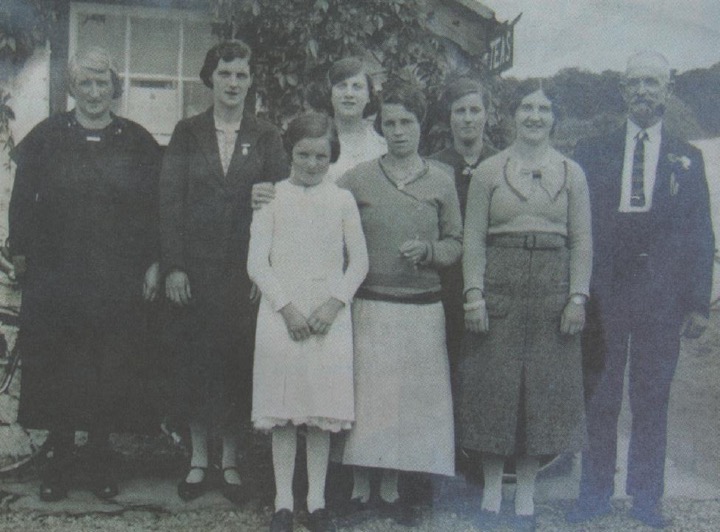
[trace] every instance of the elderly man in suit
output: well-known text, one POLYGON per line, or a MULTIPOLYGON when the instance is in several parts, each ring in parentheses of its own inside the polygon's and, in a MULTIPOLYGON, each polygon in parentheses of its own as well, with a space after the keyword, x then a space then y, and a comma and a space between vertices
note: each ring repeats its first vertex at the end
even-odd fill
POLYGON ((590 191, 595 252, 591 298, 596 307, 604 365, 587 405, 589 445, 583 454, 580 497, 567 517, 570 522, 585 522, 609 513, 617 455, 617 421, 621 406, 625 368, 629 358, 629 393, 632 421, 626 491, 634 498, 630 516, 652 527, 663 528, 667 523, 661 512, 660 501, 663 494, 667 412, 670 387, 678 359, 681 334, 691 339, 700 336, 706 327, 708 318, 714 246, 703 158, 699 150, 669 135, 663 126, 664 110, 672 88, 671 72, 666 59, 656 52, 640 52, 629 58, 621 89, 629 112, 625 127, 607 136, 579 141, 574 156, 586 172, 590 191))

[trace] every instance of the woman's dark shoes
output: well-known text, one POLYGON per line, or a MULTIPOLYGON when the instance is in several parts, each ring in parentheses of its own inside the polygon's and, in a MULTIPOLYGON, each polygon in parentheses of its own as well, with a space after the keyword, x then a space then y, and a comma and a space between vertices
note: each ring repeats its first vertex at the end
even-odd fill
POLYGON ((64 480, 58 477, 52 479, 46 478, 42 480, 39 491, 39 497, 42 502, 56 502, 66 498, 68 493, 67 486, 64 481, 64 480))
POLYGON ((293 532, 293 513, 288 509, 281 509, 273 514, 270 526, 270 532, 293 532))
POLYGON ((308 527, 311 532, 334 532, 336 529, 328 511, 324 508, 319 508, 310 513, 308 519, 308 527))
POLYGON ((233 466, 223 468, 222 473, 222 480, 221 493, 226 499, 235 504, 240 505, 244 503, 246 499, 246 492, 243 484, 228 482, 225 472, 233 471, 239 475, 237 467, 233 466))
POLYGON ((513 529, 517 532, 535 532, 537 524, 535 515, 516 515, 514 519, 513 525, 513 529))
POLYGON ((378 502, 378 508, 381 515, 390 518, 400 525, 410 527, 416 527, 419 523, 419 513, 416 508, 402 500, 402 498, 391 503, 380 498, 378 502))
POLYGON ((112 499, 119 494, 118 484, 115 471, 114 458, 108 452, 104 459, 96 461, 93 463, 95 469, 91 474, 91 491, 97 497, 104 500, 112 499))
POLYGON ((51 448, 45 456, 45 462, 40 484, 39 495, 40 500, 44 502, 55 502, 66 498, 68 493, 66 477, 70 459, 68 450, 64 448, 60 449, 51 448))
POLYGON ((95 495, 97 497, 104 500, 112 499, 119 494, 118 484, 112 475, 105 478, 99 478, 94 481, 92 491, 95 495))
POLYGON ((177 489, 178 495, 183 501, 187 502, 195 499, 202 495, 207 489, 207 467, 193 467, 189 470, 201 470, 203 474, 202 479, 198 482, 187 482, 187 478, 183 479, 178 485, 177 489))
POLYGON ((481 509, 477 515, 476 522, 477 525, 480 530, 490 530, 494 529, 498 527, 500 522, 500 516, 499 512, 489 511, 490 510, 481 509))

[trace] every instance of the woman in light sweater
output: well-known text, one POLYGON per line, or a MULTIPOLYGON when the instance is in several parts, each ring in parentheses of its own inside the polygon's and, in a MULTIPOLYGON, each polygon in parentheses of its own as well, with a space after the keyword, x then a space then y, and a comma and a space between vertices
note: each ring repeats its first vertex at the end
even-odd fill
POLYGON ((454 475, 453 415, 440 281, 437 269, 455 263, 461 255, 462 231, 458 199, 452 179, 443 171, 418 155, 421 125, 426 109, 425 99, 420 89, 404 84, 385 87, 376 123, 388 145, 388 155, 359 165, 345 174, 337 184, 352 192, 358 204, 367 244, 370 266, 367 278, 357 293, 353 307, 356 401, 356 424, 346 437, 343 463, 355 466, 353 497, 363 503, 370 498, 370 468, 383 468, 379 497, 382 505, 398 521, 410 524, 415 520, 412 509, 400 502, 397 488, 398 470, 454 475))
POLYGON ((511 108, 516 124, 516 140, 508 149, 481 163, 472 178, 467 202, 463 265, 465 292, 466 351, 459 368, 458 418, 460 446, 482 452, 485 483, 481 512, 484 527, 496 520, 500 509, 502 472, 506 457, 515 456, 517 473, 515 508, 519 528, 534 529, 534 485, 539 456, 580 449, 584 441, 585 429, 579 331, 583 329, 592 257, 589 198, 584 174, 580 166, 551 147, 550 140, 557 110, 552 90, 532 80, 520 85, 511 108))

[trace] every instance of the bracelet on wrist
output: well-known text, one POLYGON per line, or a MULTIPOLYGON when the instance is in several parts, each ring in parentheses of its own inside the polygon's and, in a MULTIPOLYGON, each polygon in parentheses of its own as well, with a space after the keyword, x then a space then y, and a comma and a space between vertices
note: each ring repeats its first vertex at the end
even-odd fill
POLYGON ((568 300, 572 303, 580 306, 585 305, 588 299, 586 295, 579 293, 574 293, 570 295, 568 300))
POLYGON ((474 291, 478 291, 480 294, 480 299, 484 299, 484 292, 481 288, 477 287, 472 287, 465 290, 464 291, 463 295, 466 300, 467 296, 470 292, 474 291))
POLYGON ((472 302, 463 304, 463 307, 465 311, 472 311, 477 310, 483 306, 485 302, 484 303, 484 299, 479 299, 479 300, 472 302))

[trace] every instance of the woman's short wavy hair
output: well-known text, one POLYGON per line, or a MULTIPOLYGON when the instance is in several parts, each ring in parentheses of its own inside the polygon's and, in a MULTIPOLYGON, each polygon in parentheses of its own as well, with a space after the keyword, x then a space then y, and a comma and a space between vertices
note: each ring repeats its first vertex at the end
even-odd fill
POLYGON ((402 106, 416 117, 419 124, 423 124, 427 110, 427 100, 422 90, 415 85, 405 82, 393 82, 385 85, 380 96, 380 107, 376 116, 374 124, 375 130, 382 136, 382 106, 388 104, 398 104, 402 106))
POLYGON ((100 73, 106 72, 110 72, 112 86, 113 88, 112 98, 117 100, 122 94, 122 82, 119 77, 113 60, 108 51, 102 47, 94 46, 79 51, 72 56, 69 60, 66 76, 68 89, 71 95, 74 96, 73 89, 77 82, 81 71, 85 69, 100 73))
POLYGON ((301 115, 292 120, 288 125, 283 138, 284 147, 291 158, 294 146, 303 139, 308 138, 314 139, 317 138, 327 137, 329 141, 331 150, 330 161, 332 163, 336 162, 340 153, 340 143, 333 119, 324 113, 314 112, 310 112, 301 115))
POLYGON ((545 80, 532 78, 520 82, 512 93, 508 101, 508 109, 512 117, 514 117, 523 99, 529 95, 540 90, 550 101, 552 105, 552 112, 556 121, 561 116, 563 110, 558 91, 554 84, 545 80))
POLYGON ((558 121, 562 119, 564 115, 564 108, 556 85, 549 81, 537 78, 532 78, 520 82, 510 96, 508 103, 508 109, 510 113, 510 117, 514 119, 516 113, 523 99, 529 95, 539 91, 543 93, 551 103, 551 110, 553 115, 554 121, 550 131, 551 136, 555 133, 557 127, 558 121))
POLYGON ((490 94, 483 84, 469 77, 460 77, 447 83, 440 97, 440 101, 444 114, 446 120, 449 120, 452 105, 461 98, 470 94, 479 94, 486 112, 489 108, 490 104, 490 94))
POLYGON ((363 118, 376 113, 378 100, 372 79, 368 74, 366 65, 361 58, 354 56, 349 56, 333 62, 327 72, 324 81, 314 82, 309 85, 306 92, 306 97, 311 107, 327 113, 331 116, 335 116, 331 101, 331 94, 333 86, 357 75, 364 75, 366 80, 368 90, 369 102, 363 111, 363 118))
POLYGON ((236 39, 222 42, 212 47, 207 53, 202 67, 200 73, 200 78, 207 87, 213 88, 212 75, 216 69, 221 59, 227 62, 237 59, 246 59, 250 61, 252 54, 252 50, 245 42, 236 39))

